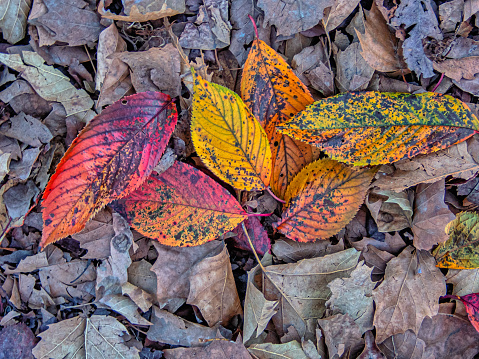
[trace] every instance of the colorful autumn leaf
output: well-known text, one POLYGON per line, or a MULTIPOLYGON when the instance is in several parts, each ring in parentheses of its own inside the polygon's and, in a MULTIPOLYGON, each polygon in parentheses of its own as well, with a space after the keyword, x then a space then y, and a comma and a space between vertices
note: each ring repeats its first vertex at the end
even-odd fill
POLYGON ((42 247, 83 229, 88 220, 103 207, 110 202, 128 194, 142 183, 149 175, 159 160, 167 144, 177 122, 176 108, 169 96, 158 92, 146 92, 127 97, 115 103, 104 110, 90 122, 73 142, 58 165, 55 174, 51 177, 43 196, 43 217, 44 223, 42 240, 39 245, 42 247))
POLYGON ((225 232, 234 228, 245 219, 247 215, 232 195, 208 176, 191 166, 181 162, 176 162, 173 166, 160 175, 154 173, 135 191, 128 196, 119 200, 113 204, 113 208, 125 217, 128 221, 137 231, 166 245, 175 246, 197 246, 216 238, 225 232))
POLYGON ((238 95, 227 88, 206 81, 194 72, 194 86, 193 107, 191 125, 191 134, 193 143, 198 154, 210 170, 220 178, 237 189, 248 190, 264 190, 270 184, 271 170, 271 152, 266 134, 260 124, 254 117, 238 95))
POLYGON ((420 154, 431 153, 463 141, 472 136, 479 127, 479 121, 464 103, 452 97, 429 92, 417 94, 368 92, 346 93, 318 101, 279 127, 279 131, 294 138, 320 147, 334 159, 354 165, 372 165, 390 163, 420 154))
POLYGON ((241 86, 241 94, 245 103, 251 110, 254 116, 258 119, 268 135, 272 153, 273 169, 271 177, 271 187, 276 194, 282 197, 288 184, 304 166, 318 158, 320 150, 302 142, 291 138, 278 132, 275 127, 293 116, 299 111, 304 110, 306 106, 312 104, 313 100, 307 88, 294 73, 288 64, 270 47, 261 40, 256 38, 248 55, 243 71, 241 86))
POLYGON ((442 298, 447 298, 460 300, 464 304, 470 321, 474 327, 479 333, 479 293, 474 293, 462 296, 450 295, 443 296, 442 298))
POLYGON ((471 212, 462 212, 457 214, 455 219, 447 224, 445 230, 449 237, 447 241, 436 248, 433 253, 436 258, 438 267, 454 269, 470 269, 479 268, 479 214, 471 212))
POLYGON ((293 180, 288 187, 285 196, 286 204, 282 219, 275 225, 279 231, 294 240, 302 242, 312 241, 318 239, 326 239, 336 234, 350 222, 363 202, 368 187, 376 171, 372 169, 354 169, 331 159, 322 159, 314 162, 304 168, 293 180))

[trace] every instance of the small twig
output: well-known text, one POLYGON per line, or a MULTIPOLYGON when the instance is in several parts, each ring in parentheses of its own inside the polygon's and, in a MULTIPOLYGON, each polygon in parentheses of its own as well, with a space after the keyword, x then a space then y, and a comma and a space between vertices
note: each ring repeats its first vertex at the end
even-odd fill
POLYGON ((437 88, 438 88, 442 81, 444 77, 444 73, 442 73, 440 78, 438 82, 433 89, 432 92, 435 92, 437 88))
POLYGON ((266 191, 276 200, 281 203, 285 204, 287 202, 279 198, 274 194, 270 188, 271 187, 266 187, 266 191))
POLYGON ((85 50, 89 58, 89 60, 92 66, 93 70, 96 76, 97 71, 96 73, 96 69, 91 57, 89 52, 85 44, 84 46, 85 50))

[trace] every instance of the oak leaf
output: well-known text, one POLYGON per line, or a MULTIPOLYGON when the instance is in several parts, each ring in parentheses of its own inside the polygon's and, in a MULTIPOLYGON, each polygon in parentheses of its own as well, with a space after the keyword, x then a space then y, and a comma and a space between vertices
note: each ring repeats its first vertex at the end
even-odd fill
POLYGON ((127 97, 104 110, 86 126, 67 151, 58 165, 55 173, 51 178, 43 195, 43 213, 44 225, 41 246, 42 247, 83 229, 87 221, 106 204, 128 194, 142 183, 149 175, 160 158, 166 146, 177 121, 176 107, 172 103, 169 96, 159 93, 143 93, 127 97))
POLYGON ((374 325, 377 331, 377 342, 381 343, 390 336, 405 332, 409 329, 417 334, 423 320, 427 316, 431 317, 437 314, 439 307, 439 297, 445 293, 446 289, 444 277, 438 268, 436 268, 434 259, 427 251, 417 251, 408 246, 398 257, 389 261, 386 268, 384 281, 373 292, 376 309, 374 317, 374 325))
POLYGON ((246 214, 234 197, 225 189, 208 176, 190 165, 177 161, 174 165, 160 175, 153 174, 138 188, 127 196, 113 204, 113 208, 126 217, 130 224, 138 231, 146 236, 156 239, 161 243, 172 246, 184 246, 199 245, 214 239, 235 227, 246 218, 246 214))
POLYGON ((463 141, 472 136, 479 128, 479 121, 466 105, 453 97, 429 92, 418 94, 363 92, 361 93, 346 93, 318 101, 278 127, 279 131, 292 137, 320 147, 334 159, 351 164, 363 166, 390 163, 418 155, 437 151, 463 141))
POLYGON ((287 63, 274 50, 261 40, 256 39, 253 43, 244 67, 241 84, 241 94, 245 103, 251 110, 253 114, 259 121, 265 130, 271 146, 273 170, 271 176, 271 187, 276 194, 282 197, 288 184, 301 169, 307 164, 318 158, 319 154, 318 149, 277 132, 276 126, 290 118, 314 101, 305 85, 301 82, 287 63))
POLYGON ((248 190, 263 190, 269 185, 271 174, 271 152, 266 133, 247 107, 236 93, 224 87, 207 81, 195 74, 194 79, 194 86, 193 107, 191 123, 191 134, 193 143, 198 154, 212 172, 220 178, 237 189, 248 190))
POLYGON ((328 159, 322 159, 314 162, 305 167, 293 180, 288 187, 285 197, 286 201, 285 209, 281 221, 275 224, 276 228, 288 237, 297 241, 312 241, 316 239, 326 239, 336 234, 350 222, 358 210, 364 199, 368 186, 374 175, 375 170, 367 169, 354 169, 338 162, 328 159))

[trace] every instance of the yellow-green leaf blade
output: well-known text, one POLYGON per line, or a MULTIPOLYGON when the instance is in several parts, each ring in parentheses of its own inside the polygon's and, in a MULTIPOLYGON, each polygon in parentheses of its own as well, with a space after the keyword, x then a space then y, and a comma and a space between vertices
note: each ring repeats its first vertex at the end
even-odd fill
POLYGON ((198 154, 211 171, 217 176, 237 189, 248 190, 263 190, 269 185, 271 174, 271 152, 266 133, 237 94, 222 86, 208 82, 196 74, 195 77, 191 130, 193 143, 198 154))
POLYGON ((449 236, 449 238, 445 243, 441 244, 435 249, 433 253, 436 258, 438 267, 454 269, 472 269, 479 268, 479 214, 471 212, 462 212, 457 214, 455 219, 448 224, 445 229, 449 236))
POLYGON ((374 176, 375 170, 367 169, 354 169, 331 159, 322 159, 314 162, 304 168, 291 182, 286 192, 285 198, 287 202, 285 210, 281 221, 277 223, 277 229, 291 239, 303 242, 329 238, 337 233, 350 222, 358 210, 363 201, 370 182, 374 176))
POLYGON ((370 165, 389 163, 421 154, 434 152, 465 140, 473 135, 479 128, 479 122, 466 105, 453 97, 432 93, 412 94, 394 93, 364 92, 362 93, 346 93, 318 101, 301 112, 278 128, 281 132, 294 138, 320 147, 334 159, 354 165, 370 165))

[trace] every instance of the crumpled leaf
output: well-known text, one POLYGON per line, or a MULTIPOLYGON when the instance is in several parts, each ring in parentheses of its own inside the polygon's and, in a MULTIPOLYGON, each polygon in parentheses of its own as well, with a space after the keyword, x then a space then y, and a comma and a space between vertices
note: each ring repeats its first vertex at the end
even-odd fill
POLYGON ((323 13, 326 8, 332 6, 335 2, 335 0, 315 0, 311 1, 307 0, 300 0, 282 3, 282 6, 278 6, 277 2, 268 0, 259 0, 257 6, 263 10, 265 14, 265 17, 263 26, 271 25, 275 25, 279 35, 289 36, 299 32, 307 30, 320 23, 323 18, 323 13))
POLYGON ((306 322, 310 319, 320 318, 324 314, 326 302, 329 298, 331 292, 327 284, 337 278, 348 277, 357 265, 360 253, 353 248, 322 257, 302 260, 296 263, 267 266, 264 273, 264 293, 267 300, 279 300, 278 312, 272 318, 279 335, 282 336, 289 326, 293 325, 302 337, 306 331, 306 322))
POLYGON ((434 259, 427 251, 416 251, 410 245, 397 257, 388 262, 386 269, 384 281, 373 292, 376 309, 374 317, 374 325, 377 331, 376 342, 381 343, 390 336, 405 332, 409 329, 417 333, 425 316, 432 317, 438 313, 439 306, 438 301, 440 296, 445 294, 446 290, 444 275, 436 268, 434 259))
POLYGON ((177 121, 176 107, 171 102, 169 96, 159 93, 142 93, 125 98, 106 109, 88 124, 74 141, 63 157, 43 194, 43 213, 44 225, 41 244, 42 247, 83 229, 87 221, 106 204, 120 197, 127 195, 144 181, 149 175, 161 156, 177 121))
POLYGON ((445 192, 445 180, 442 179, 434 183, 428 184, 419 184, 416 189, 416 193, 414 205, 414 212, 412 229, 414 237, 414 246, 418 249, 430 250, 434 245, 443 243, 447 240, 448 236, 445 230, 447 224, 452 221, 455 217, 448 207, 444 200, 445 192))
POLYGON ((400 192, 396 192, 391 190, 382 190, 372 189, 368 194, 365 203, 378 227, 378 232, 388 232, 399 231, 411 227, 413 211, 412 207, 413 193, 404 191, 400 192))
POLYGON ((254 190, 263 190, 269 185, 271 174, 271 152, 266 133, 247 107, 236 93, 226 88, 207 81, 195 74, 195 81, 191 124, 192 138, 195 148, 198 154, 212 172, 226 182, 236 188, 249 191, 254 190))
POLYGON ((360 1, 358 0, 335 0, 330 9, 328 14, 325 19, 323 19, 324 23, 326 24, 325 29, 326 32, 330 32, 339 26, 356 8, 360 1))
POLYGON ((21 56, 18 54, 0 54, 0 61, 9 67, 21 73, 21 75, 34 89, 41 97, 48 101, 54 101, 59 102, 64 106, 67 116, 75 114, 79 114, 90 109, 93 105, 93 101, 84 89, 77 90, 70 82, 70 79, 52 66, 45 65, 43 58, 36 53, 27 51, 23 51, 21 56))
POLYGON ((326 285, 330 288, 332 294, 325 306, 332 310, 333 314, 340 313, 349 315, 350 319, 354 321, 357 325, 361 335, 365 332, 373 329, 373 318, 374 310, 372 292, 376 284, 371 279, 371 275, 373 268, 370 268, 363 263, 361 263, 351 272, 350 277, 335 279, 326 285))
POLYGON ((25 37, 26 30, 27 18, 33 0, 10 0, 0 2, 0 13, 2 16, 0 19, 0 28, 2 31, 2 35, 5 40, 12 44, 17 43, 25 37))
POLYGON ((38 359, 80 359, 88 357, 96 358, 100 354, 102 358, 109 359, 121 358, 130 359, 139 359, 138 350, 134 347, 130 347, 124 344, 122 335, 128 331, 123 325, 114 318, 110 316, 105 316, 95 315, 89 318, 83 318, 79 316, 69 319, 63 320, 54 324, 50 324, 47 330, 39 334, 42 339, 33 350, 33 355, 38 359))
POLYGON ((279 344, 264 343, 260 344, 254 344, 248 347, 248 351, 253 354, 256 358, 261 359, 308 359, 302 348, 300 342, 294 340, 287 343, 279 344))
POLYGON ((177 161, 174 165, 160 175, 154 174, 147 178, 143 184, 127 196, 119 200, 112 205, 115 210, 123 215, 136 230, 151 238, 157 239, 160 243, 172 246, 184 246, 199 245, 216 238, 235 227, 246 218, 246 213, 230 193, 205 174, 191 166, 177 161))
POLYGON ((226 326, 231 318, 238 314, 242 315, 243 313, 231 267, 230 259, 226 247, 223 247, 223 249, 218 255, 206 258, 197 264, 192 269, 190 276, 190 289, 187 300, 188 304, 196 305, 207 322, 209 326, 213 326, 219 323, 226 326))
POLYGON ((276 126, 295 115, 314 101, 306 87, 296 76, 288 64, 274 50, 261 40, 256 39, 253 43, 244 67, 241 83, 241 95, 246 105, 251 109, 252 113, 259 121, 265 130, 271 147, 273 170, 271 176, 271 187, 276 194, 283 198, 287 186, 303 167, 319 157, 319 150, 300 141, 294 140, 276 131, 276 126))
POLYGON ((360 93, 346 93, 318 101, 278 127, 279 131, 292 137, 320 147, 334 159, 356 165, 369 165, 389 163, 421 154, 434 152, 463 141, 472 136, 479 127, 479 121, 465 104, 450 96, 427 92, 415 95, 399 93, 364 92, 360 93))
POLYGON ((374 175, 375 170, 365 169, 355 170, 333 160, 323 159, 314 162, 305 167, 293 180, 288 187, 285 197, 286 201, 285 209, 281 220, 275 224, 276 228, 288 237, 297 241, 312 241, 316 239, 326 239, 336 234, 350 222, 358 210, 364 199, 368 186, 374 175))
POLYGON ((402 57, 402 49, 397 39, 389 30, 384 18, 378 8, 377 4, 373 1, 370 12, 366 11, 364 26, 365 30, 364 35, 356 29, 356 33, 360 42, 362 51, 361 54, 365 61, 374 69, 381 72, 391 72, 402 71, 405 73, 410 72, 402 57))
POLYGON ((433 252, 437 262, 437 266, 442 268, 459 269, 472 269, 479 268, 479 256, 477 253, 479 246, 479 214, 472 212, 462 212, 457 214, 455 219, 447 224, 445 230, 449 237, 446 242, 439 245, 433 252))
POLYGON ((156 20, 164 17, 171 16, 185 12, 185 0, 180 0, 169 1, 165 0, 160 1, 150 0, 134 0, 136 1, 126 0, 122 1, 124 14, 117 15, 109 10, 105 10, 105 0, 100 0, 98 7, 98 11, 101 16, 109 19, 130 22, 144 22, 152 20, 156 20))

